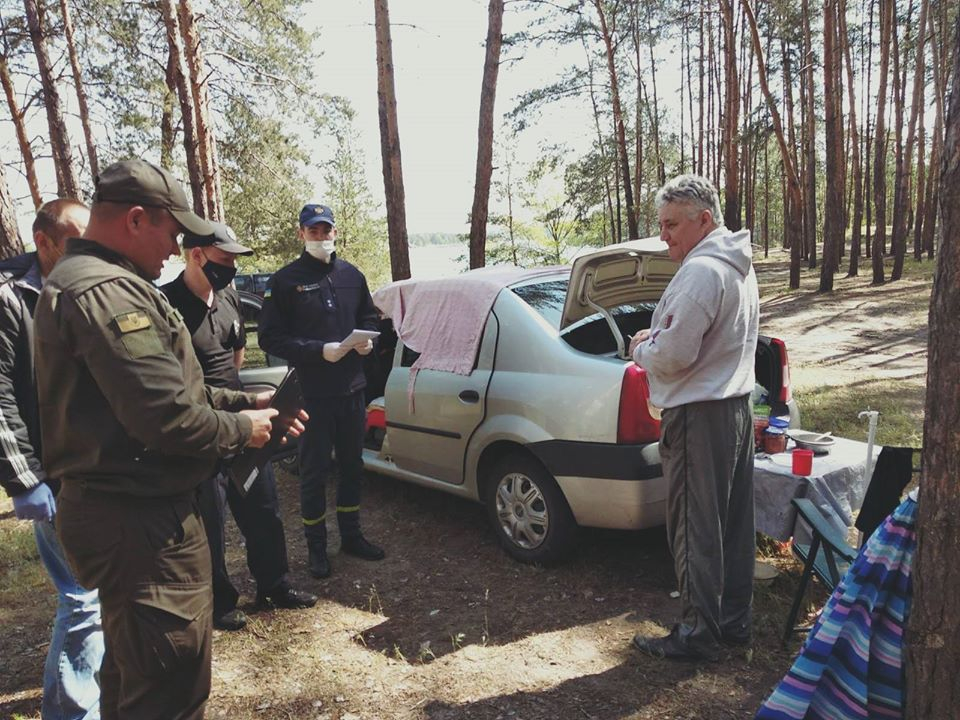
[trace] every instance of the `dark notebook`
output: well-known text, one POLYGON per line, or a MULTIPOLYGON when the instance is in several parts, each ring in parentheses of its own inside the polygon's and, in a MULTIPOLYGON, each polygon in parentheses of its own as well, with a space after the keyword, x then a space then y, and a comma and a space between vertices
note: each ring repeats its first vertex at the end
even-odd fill
POLYGON ((283 438, 304 406, 304 400, 295 369, 290 369, 271 400, 270 407, 278 410, 278 414, 272 421, 271 437, 267 444, 259 448, 248 447, 230 461, 227 470, 228 475, 241 495, 245 496, 252 484, 259 476, 262 469, 280 448, 283 438))

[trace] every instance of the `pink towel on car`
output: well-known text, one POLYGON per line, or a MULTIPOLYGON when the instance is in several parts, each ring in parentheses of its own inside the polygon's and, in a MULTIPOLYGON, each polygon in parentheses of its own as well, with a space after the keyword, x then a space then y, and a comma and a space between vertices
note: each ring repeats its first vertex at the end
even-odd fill
POLYGON ((409 279, 392 283, 376 291, 372 296, 378 308, 393 321, 394 329, 405 345, 421 355, 411 367, 409 392, 411 403, 416 374, 421 368, 469 375, 473 369, 488 314, 499 292, 506 286, 537 276, 557 273, 557 268, 540 268, 528 270, 494 266, 473 271, 457 277, 428 280, 409 279))

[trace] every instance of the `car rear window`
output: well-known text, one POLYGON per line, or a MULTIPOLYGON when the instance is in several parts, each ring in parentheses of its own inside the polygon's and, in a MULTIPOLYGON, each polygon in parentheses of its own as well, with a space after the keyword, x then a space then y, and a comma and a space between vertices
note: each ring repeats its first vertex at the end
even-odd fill
POLYGON ((568 278, 528 284, 511 288, 512 292, 533 308, 553 327, 559 327, 568 286, 568 278))

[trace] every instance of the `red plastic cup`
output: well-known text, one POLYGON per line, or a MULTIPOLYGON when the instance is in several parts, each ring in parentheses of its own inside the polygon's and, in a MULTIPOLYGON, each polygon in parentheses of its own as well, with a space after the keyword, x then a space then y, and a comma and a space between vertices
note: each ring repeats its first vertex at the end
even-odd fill
POLYGON ((811 449, 795 448, 792 453, 792 474, 806 476, 811 475, 814 452, 811 449))

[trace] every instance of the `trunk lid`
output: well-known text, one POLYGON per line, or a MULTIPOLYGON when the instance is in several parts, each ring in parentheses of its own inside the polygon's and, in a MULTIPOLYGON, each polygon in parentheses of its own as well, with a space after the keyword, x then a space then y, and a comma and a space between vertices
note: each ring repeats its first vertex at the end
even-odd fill
POLYGON ((680 265, 668 257, 666 244, 655 237, 626 242, 583 253, 573 260, 568 288, 559 326, 560 331, 597 312, 599 307, 608 312, 619 306, 658 301, 680 265))

